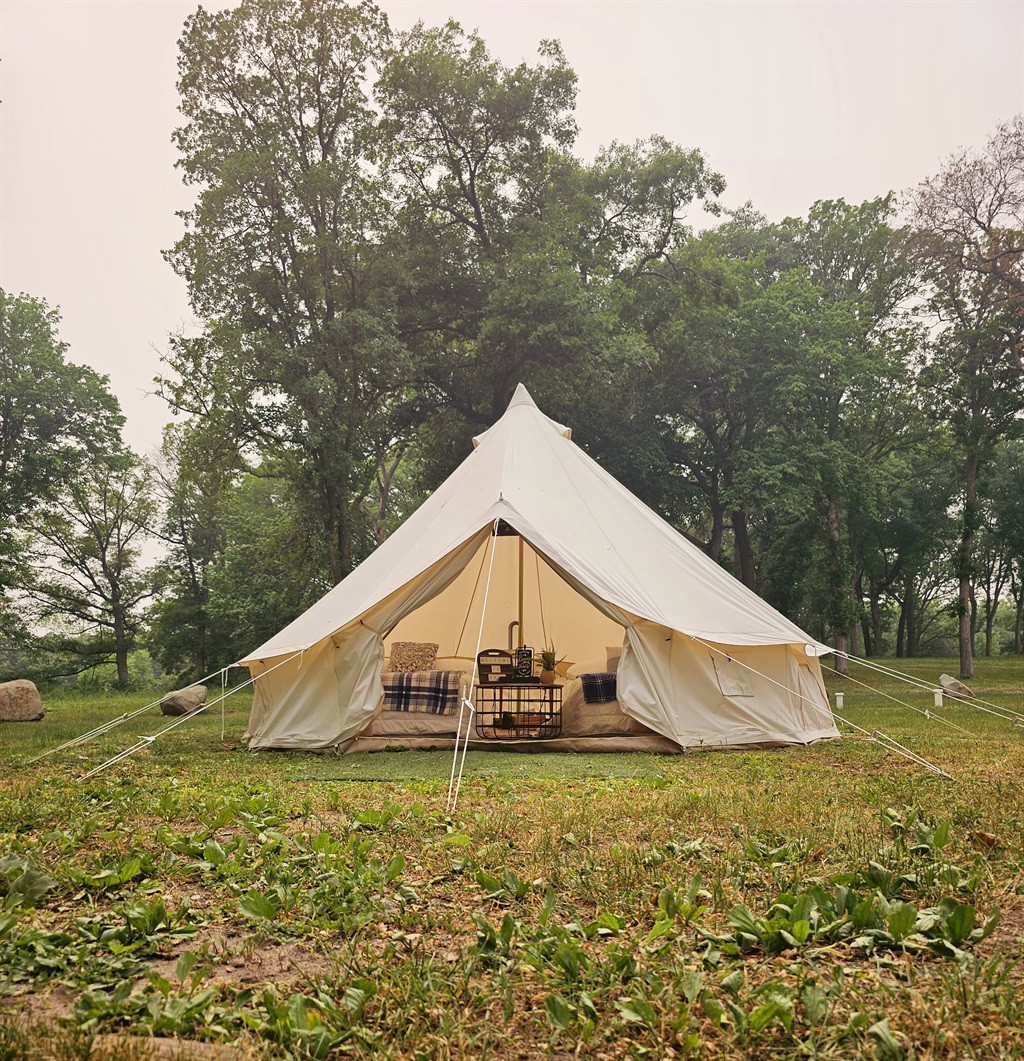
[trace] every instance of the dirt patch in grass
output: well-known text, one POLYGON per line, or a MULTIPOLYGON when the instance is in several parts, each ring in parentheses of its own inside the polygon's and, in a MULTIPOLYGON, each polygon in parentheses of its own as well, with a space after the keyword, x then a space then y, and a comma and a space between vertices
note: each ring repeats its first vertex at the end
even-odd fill
MULTIPOLYGON (((988 954, 1001 949, 1024 956, 1024 900, 1014 904, 1004 903, 1000 908, 1000 919, 991 935, 982 945, 983 952, 988 954)), ((1024 984, 1024 970, 1021 970, 1021 979, 1024 984)))
POLYGON ((246 1061, 260 1057, 262 1052, 254 1048, 248 1050, 225 1044, 197 1042, 192 1040, 155 1037, 146 1038, 127 1035, 99 1034, 93 1038, 87 1061, 246 1061))
MULTIPOLYGON (((308 941, 261 942, 249 947, 241 937, 233 937, 219 946, 220 956, 204 979, 203 983, 214 984, 234 983, 245 986, 264 983, 278 984, 330 975, 336 972, 336 963, 323 954, 311 949, 308 941)), ((172 982, 176 980, 176 967, 180 954, 171 957, 159 959, 150 963, 152 972, 172 982)), ((146 982, 141 979, 140 986, 146 982)))

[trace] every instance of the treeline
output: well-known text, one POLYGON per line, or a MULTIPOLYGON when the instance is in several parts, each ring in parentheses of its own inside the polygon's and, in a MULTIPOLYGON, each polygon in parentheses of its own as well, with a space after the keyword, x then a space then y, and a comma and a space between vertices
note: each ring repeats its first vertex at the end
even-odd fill
POLYGON ((197 677, 229 663, 292 619, 368 554, 468 452, 470 437, 502 413, 518 381, 618 478, 739 578, 814 634, 854 653, 911 655, 959 650, 965 676, 975 652, 1024 651, 1024 121, 1019 116, 996 129, 983 152, 957 155, 903 199, 816 202, 806 217, 772 223, 751 207, 724 209, 725 180, 699 151, 658 138, 610 146, 589 162, 574 155, 576 78, 557 42, 542 42, 536 61, 509 68, 455 22, 394 34, 376 6, 328 0, 253 0, 230 10, 192 14, 180 38, 180 171, 197 196, 167 261, 185 279, 202 332, 172 338, 159 387, 176 415, 157 458, 141 460, 120 443, 121 414, 103 379, 66 361, 54 312, 36 298, 4 295, 0 307, 0 559, 6 673, 66 675, 104 664, 129 685, 133 650, 144 646, 166 671, 197 677))

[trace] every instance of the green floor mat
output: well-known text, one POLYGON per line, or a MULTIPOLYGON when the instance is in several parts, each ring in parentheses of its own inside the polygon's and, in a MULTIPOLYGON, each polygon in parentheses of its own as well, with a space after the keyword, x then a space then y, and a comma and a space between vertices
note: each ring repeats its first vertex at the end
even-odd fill
MULTIPOLYGON (((539 780, 602 777, 629 778, 657 778, 663 776, 671 758, 643 753, 574 754, 570 753, 521 753, 489 751, 467 753, 465 765, 465 775, 539 780)), ((290 774, 293 780, 352 781, 449 780, 453 754, 449 751, 431 751, 409 750, 317 757, 303 763, 290 774)))

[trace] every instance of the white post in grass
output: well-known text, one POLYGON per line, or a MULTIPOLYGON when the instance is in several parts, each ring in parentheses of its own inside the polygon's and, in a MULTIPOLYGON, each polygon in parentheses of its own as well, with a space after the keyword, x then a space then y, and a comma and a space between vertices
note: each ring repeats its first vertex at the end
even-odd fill
POLYGON ((835 692, 835 705, 837 710, 841 710, 844 705, 844 692, 835 692))
POLYGON ((934 707, 939 708, 943 707, 943 691, 940 687, 933 690, 933 701, 934 707))

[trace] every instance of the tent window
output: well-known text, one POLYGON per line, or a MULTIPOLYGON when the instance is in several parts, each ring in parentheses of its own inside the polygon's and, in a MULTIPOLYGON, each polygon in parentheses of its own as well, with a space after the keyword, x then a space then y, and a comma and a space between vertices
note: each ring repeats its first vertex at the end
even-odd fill
POLYGON ((753 692, 744 669, 735 661, 730 658, 711 656, 720 689, 723 695, 729 697, 748 697, 753 696, 753 692))

